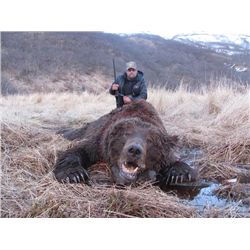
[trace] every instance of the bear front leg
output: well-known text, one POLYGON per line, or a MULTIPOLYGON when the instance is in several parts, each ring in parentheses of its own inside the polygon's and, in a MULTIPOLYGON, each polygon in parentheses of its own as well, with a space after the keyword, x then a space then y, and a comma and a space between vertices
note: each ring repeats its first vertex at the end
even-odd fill
POLYGON ((84 147, 74 147, 60 154, 59 155, 54 167, 53 171, 57 180, 60 182, 65 183, 75 183, 86 182, 89 180, 89 176, 87 170, 87 169, 91 164, 90 158, 84 147))
POLYGON ((160 182, 163 184, 168 185, 172 185, 180 183, 184 183, 193 182, 197 181, 198 177, 198 173, 197 170, 194 169, 184 162, 178 161, 176 161, 167 168, 161 170, 160 175, 160 182))

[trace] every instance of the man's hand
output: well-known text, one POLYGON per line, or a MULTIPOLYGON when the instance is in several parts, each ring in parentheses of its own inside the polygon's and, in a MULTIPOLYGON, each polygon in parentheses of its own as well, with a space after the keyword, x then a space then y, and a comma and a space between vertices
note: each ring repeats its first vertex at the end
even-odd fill
POLYGON ((112 90, 116 91, 117 89, 118 91, 119 85, 120 84, 115 83, 113 84, 112 85, 112 90))
POLYGON ((132 100, 127 96, 123 96, 123 100, 124 104, 127 104, 132 102, 132 100))

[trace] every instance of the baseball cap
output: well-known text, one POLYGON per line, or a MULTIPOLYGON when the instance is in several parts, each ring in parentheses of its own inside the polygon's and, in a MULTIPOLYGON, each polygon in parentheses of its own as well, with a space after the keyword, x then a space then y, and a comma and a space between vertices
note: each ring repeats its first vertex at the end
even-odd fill
POLYGON ((126 70, 131 69, 129 68, 137 69, 137 66, 135 62, 131 61, 131 62, 126 63, 126 70))

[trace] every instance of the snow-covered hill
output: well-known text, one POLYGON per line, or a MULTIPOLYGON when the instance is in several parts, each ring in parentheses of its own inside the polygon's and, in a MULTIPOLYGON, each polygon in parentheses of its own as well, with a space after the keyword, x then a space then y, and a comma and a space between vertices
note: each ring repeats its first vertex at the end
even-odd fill
POLYGON ((172 40, 179 41, 183 43, 197 46, 201 46, 206 48, 210 48, 214 50, 219 53, 225 53, 230 55, 235 54, 245 53, 249 53, 250 49, 250 35, 221 35, 215 34, 199 33, 195 33, 193 34, 183 34, 175 35, 172 39, 172 40))

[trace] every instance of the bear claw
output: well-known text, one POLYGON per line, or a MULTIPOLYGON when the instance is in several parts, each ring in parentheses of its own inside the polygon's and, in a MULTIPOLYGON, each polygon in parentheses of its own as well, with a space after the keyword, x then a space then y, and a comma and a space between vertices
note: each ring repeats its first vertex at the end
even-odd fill
POLYGON ((171 179, 171 183, 173 183, 175 176, 173 175, 171 179))
POLYGON ((80 174, 81 178, 84 182, 85 179, 83 174, 81 172, 80 174))
POLYGON ((77 182, 80 182, 81 181, 79 176, 77 174, 76 179, 77 177, 77 182))
POLYGON ((182 183, 184 178, 182 174, 181 176, 181 181, 180 182, 182 183))
POLYGON ((179 183, 178 182, 178 180, 179 176, 176 176, 175 184, 179 183))
POLYGON ((89 178, 89 176, 86 170, 84 169, 75 169, 66 172, 64 171, 59 172, 56 176, 56 178, 59 182, 66 183, 76 183, 87 182, 89 178))

